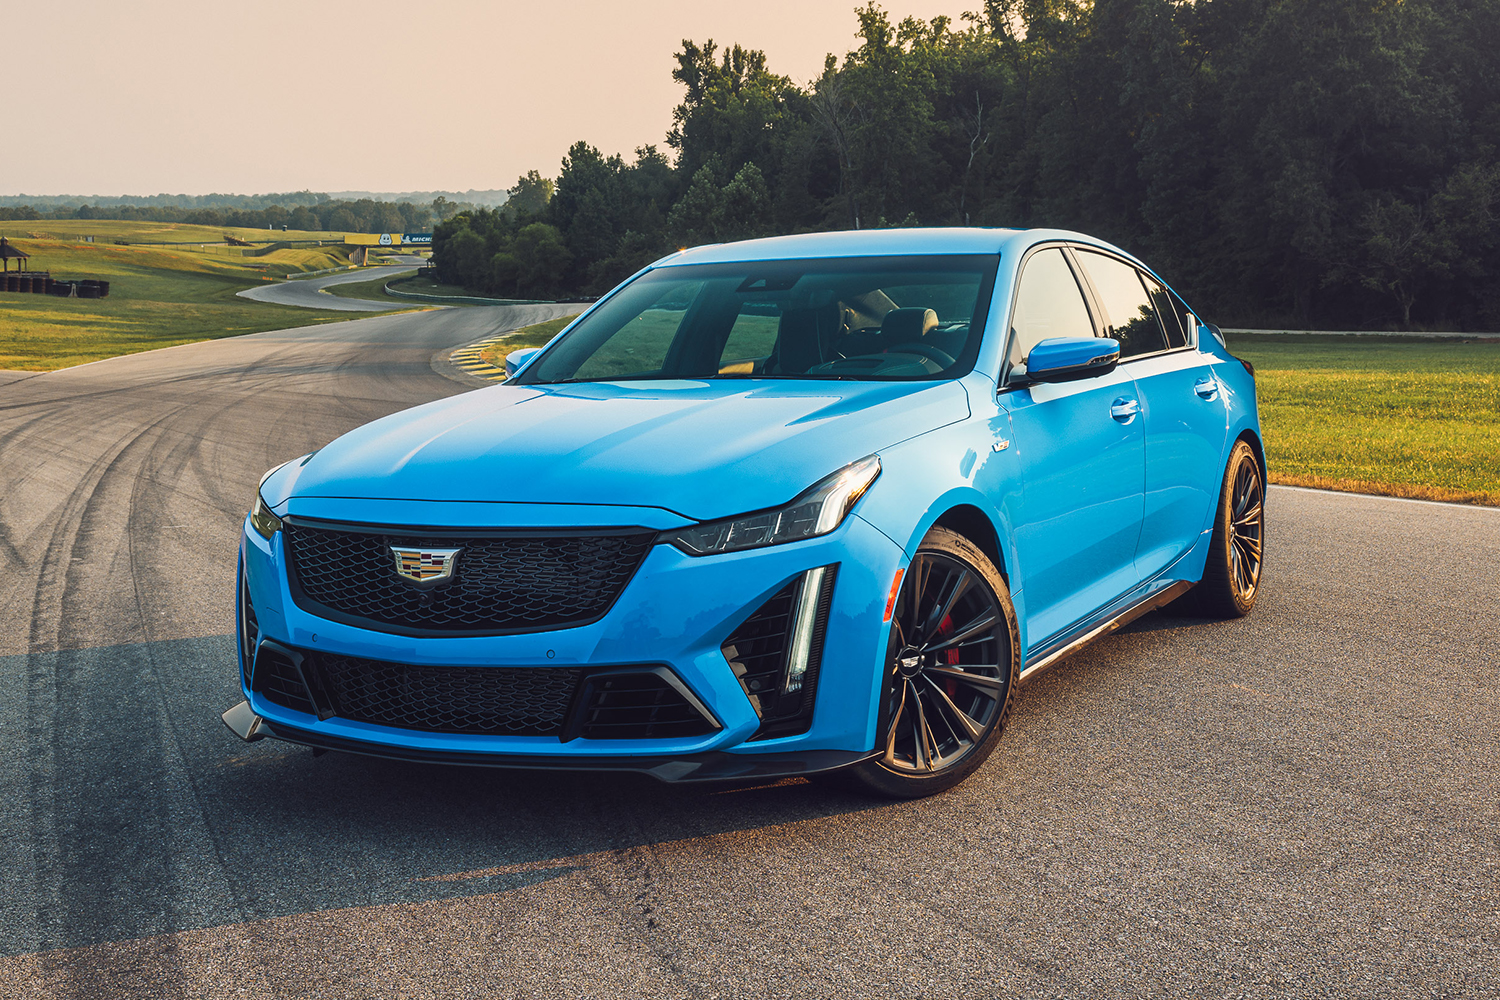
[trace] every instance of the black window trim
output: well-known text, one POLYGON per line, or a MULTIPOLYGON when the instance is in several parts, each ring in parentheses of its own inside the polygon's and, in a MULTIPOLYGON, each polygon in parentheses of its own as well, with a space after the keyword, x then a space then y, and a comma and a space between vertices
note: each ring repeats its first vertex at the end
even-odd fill
POLYGON ((1101 314, 1085 275, 1081 274, 1081 267, 1072 257, 1070 252, 1071 244, 1063 240, 1048 240, 1029 247, 1020 259, 1011 291, 1010 301, 1004 313, 1005 320, 997 388, 998 393, 1026 387, 1032 384, 1028 382, 1020 385, 1009 384, 1012 365, 1009 355, 1013 341, 1014 325, 1014 314, 1025 269, 1034 255, 1044 250, 1056 248, 1062 250, 1064 259, 1078 284, 1096 338, 1101 336, 1101 314))
MULTIPOLYGON (((1123 256, 1092 245, 1077 243, 1068 243, 1067 254, 1087 289, 1087 293, 1094 301, 1098 316, 1107 317, 1102 301, 1088 276, 1086 266, 1072 257, 1074 250, 1084 250, 1104 256, 1129 266, 1136 271, 1152 278, 1164 291, 1181 305, 1186 313, 1194 318, 1193 330, 1184 332, 1188 340, 1184 346, 1120 358, 1119 365, 1125 365, 1170 354, 1198 349, 1198 334, 1201 323, 1191 309, 1163 280, 1148 268, 1123 256)), ((1166 339, 1167 332, 1163 326, 1163 335, 1166 339)))

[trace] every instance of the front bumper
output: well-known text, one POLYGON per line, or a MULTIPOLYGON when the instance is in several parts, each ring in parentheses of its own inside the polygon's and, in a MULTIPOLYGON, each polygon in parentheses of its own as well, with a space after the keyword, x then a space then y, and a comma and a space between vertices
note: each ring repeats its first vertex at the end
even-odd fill
POLYGON ((776 779, 817 774, 837 770, 873 757, 876 751, 805 750, 762 753, 735 753, 716 751, 686 756, 598 756, 580 757, 439 751, 358 741, 270 722, 255 714, 246 701, 223 713, 223 722, 247 743, 270 737, 320 750, 333 750, 406 761, 534 770, 569 770, 643 773, 666 783, 715 782, 776 779))
MULTIPOLYGON (((247 528, 240 551, 245 584, 257 614, 258 630, 248 649, 264 639, 296 648, 421 666, 582 668, 586 671, 653 664, 666 665, 719 722, 717 731, 692 738, 601 739, 457 734, 396 728, 294 711, 249 689, 242 653, 241 682, 247 702, 226 714, 257 719, 255 733, 310 746, 398 758, 496 766, 642 771, 666 780, 710 780, 814 773, 862 760, 872 747, 888 627, 882 619, 889 584, 906 557, 897 544, 854 514, 836 531, 817 539, 737 553, 693 558, 668 545, 655 545, 604 618, 588 626, 505 636, 415 638, 374 631, 313 616, 293 602, 287 580, 283 533, 268 541, 247 528), (811 568, 838 565, 810 727, 801 735, 750 741, 762 722, 719 646, 770 596, 811 568)), ((344 520, 360 520, 359 502, 348 501, 340 512, 344 520)), ((612 525, 620 524, 621 507, 600 513, 612 525)), ((425 523, 461 523, 473 513, 459 511, 450 522, 424 518, 425 523)))

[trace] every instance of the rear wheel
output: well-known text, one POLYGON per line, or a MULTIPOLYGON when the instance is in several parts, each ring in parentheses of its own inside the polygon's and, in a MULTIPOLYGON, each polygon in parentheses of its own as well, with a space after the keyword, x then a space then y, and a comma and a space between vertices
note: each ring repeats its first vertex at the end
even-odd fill
POLYGON ((936 527, 923 541, 904 577, 894 612, 876 744, 880 755, 841 773, 865 789, 893 797, 912 798, 934 794, 956 785, 980 766, 997 744, 1012 706, 1014 668, 1020 661, 1015 612, 1004 580, 984 553, 961 535, 936 527))
POLYGON ((1264 506, 1265 488, 1260 464, 1250 444, 1240 439, 1231 452, 1221 489, 1203 580, 1178 602, 1185 611, 1209 617, 1226 618, 1243 617, 1256 604, 1263 565, 1265 534, 1264 506))

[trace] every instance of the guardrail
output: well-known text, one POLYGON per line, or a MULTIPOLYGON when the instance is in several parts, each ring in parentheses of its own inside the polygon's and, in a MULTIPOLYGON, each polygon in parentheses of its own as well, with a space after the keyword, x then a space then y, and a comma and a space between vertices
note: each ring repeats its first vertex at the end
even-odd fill
POLYGON ((1500 333, 1435 332, 1431 331, 1344 331, 1220 328, 1224 334, 1265 335, 1347 336, 1352 337, 1405 337, 1459 339, 1500 339, 1500 333))
POLYGON ((497 305, 546 304, 555 304, 556 300, 512 299, 503 299, 469 296, 449 296, 400 291, 392 288, 388 282, 384 287, 386 294, 398 298, 423 302, 455 304, 497 305))
POLYGON ((339 272, 360 269, 360 265, 349 264, 308 272, 303 272, 285 275, 288 280, 296 280, 309 278, 339 272))

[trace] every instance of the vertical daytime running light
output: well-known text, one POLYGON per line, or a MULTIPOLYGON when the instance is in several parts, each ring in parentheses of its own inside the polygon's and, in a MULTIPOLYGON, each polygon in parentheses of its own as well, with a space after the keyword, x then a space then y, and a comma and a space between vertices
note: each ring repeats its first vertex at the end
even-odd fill
POLYGON ((801 690, 810 661, 812 640, 819 602, 827 572, 827 567, 820 567, 808 571, 804 574, 798 597, 790 652, 783 689, 784 693, 790 694, 801 690))

